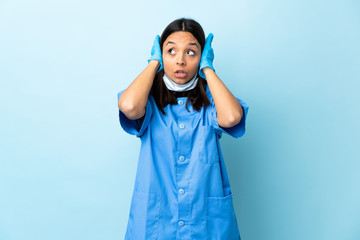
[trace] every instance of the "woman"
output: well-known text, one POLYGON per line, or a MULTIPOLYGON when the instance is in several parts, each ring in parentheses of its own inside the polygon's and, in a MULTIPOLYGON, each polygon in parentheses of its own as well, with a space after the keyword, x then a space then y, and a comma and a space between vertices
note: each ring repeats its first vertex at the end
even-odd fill
POLYGON ((180 18, 168 25, 160 37, 156 36, 147 66, 125 90, 118 93, 118 103, 120 124, 125 131, 141 138, 141 147, 125 239, 134 240, 165 239, 194 239, 239 240, 240 236, 233 206, 232 194, 220 146, 219 140, 223 132, 237 138, 245 133, 245 120, 248 108, 245 102, 233 96, 216 74, 213 65, 214 54, 211 45, 213 34, 209 34, 206 40, 204 32, 200 24, 191 19, 180 18))

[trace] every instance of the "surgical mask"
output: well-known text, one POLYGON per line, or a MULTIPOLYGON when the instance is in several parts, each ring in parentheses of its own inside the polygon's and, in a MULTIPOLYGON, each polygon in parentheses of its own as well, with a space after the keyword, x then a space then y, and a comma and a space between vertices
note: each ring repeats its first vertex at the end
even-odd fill
POLYGON ((198 80, 197 73, 195 74, 193 78, 186 83, 184 84, 179 84, 175 82, 165 73, 164 72, 163 80, 165 84, 169 90, 181 92, 190 90, 196 87, 198 80))

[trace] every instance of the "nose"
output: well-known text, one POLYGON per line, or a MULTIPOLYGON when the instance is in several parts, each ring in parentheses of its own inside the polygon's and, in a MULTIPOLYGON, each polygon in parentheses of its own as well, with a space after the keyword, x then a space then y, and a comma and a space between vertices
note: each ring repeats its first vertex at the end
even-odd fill
POLYGON ((185 63, 184 54, 180 53, 179 53, 177 57, 177 64, 181 65, 185 65, 185 63))

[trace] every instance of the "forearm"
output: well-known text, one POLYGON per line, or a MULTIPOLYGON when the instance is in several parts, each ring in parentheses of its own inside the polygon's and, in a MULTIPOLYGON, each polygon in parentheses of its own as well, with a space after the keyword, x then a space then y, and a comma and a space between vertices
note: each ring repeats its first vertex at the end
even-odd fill
POLYGON ((212 96, 214 101, 217 114, 217 121, 220 127, 231 127, 239 123, 243 115, 242 105, 239 102, 226 87, 224 84, 212 69, 208 67, 203 69, 203 72, 206 77, 207 82, 212 96))
POLYGON ((153 81, 160 63, 155 60, 151 60, 147 66, 136 78, 129 86, 121 95, 119 99, 118 106, 121 111, 130 119, 138 119, 145 115, 145 108, 150 91, 153 84, 153 81))

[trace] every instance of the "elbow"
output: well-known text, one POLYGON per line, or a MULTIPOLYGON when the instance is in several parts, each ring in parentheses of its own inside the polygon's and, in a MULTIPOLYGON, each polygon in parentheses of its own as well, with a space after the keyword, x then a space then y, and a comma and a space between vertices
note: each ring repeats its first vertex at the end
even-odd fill
POLYGON ((229 117, 229 125, 231 125, 231 127, 237 125, 239 123, 240 123, 242 117, 241 113, 236 113, 238 114, 234 114, 230 119, 229 117))
POLYGON ((241 112, 237 112, 230 115, 225 118, 222 119, 222 118, 218 116, 217 119, 217 123, 218 121, 219 126, 226 128, 228 128, 232 127, 236 125, 241 122, 242 116, 243 114, 241 112))
POLYGON ((141 118, 145 113, 145 109, 144 109, 141 111, 137 108, 135 104, 127 102, 121 101, 119 100, 118 106, 120 111, 124 114, 125 114, 126 117, 131 120, 135 120, 141 118))
POLYGON ((234 112, 230 115, 228 125, 229 123, 230 127, 234 126, 240 123, 241 120, 243 116, 244 112, 242 107, 241 104, 239 110, 234 112))
POLYGON ((225 115, 217 116, 217 121, 220 127, 229 128, 239 124, 242 118, 244 113, 243 108, 239 102, 237 108, 233 108, 232 110, 227 112, 225 115))
POLYGON ((241 121, 241 117, 243 117, 239 114, 236 114, 228 118, 227 124, 226 124, 228 128, 231 127, 235 126, 237 124, 241 121))

